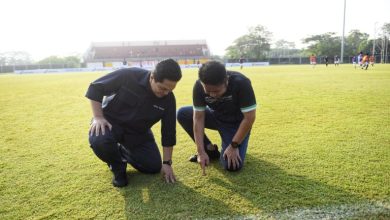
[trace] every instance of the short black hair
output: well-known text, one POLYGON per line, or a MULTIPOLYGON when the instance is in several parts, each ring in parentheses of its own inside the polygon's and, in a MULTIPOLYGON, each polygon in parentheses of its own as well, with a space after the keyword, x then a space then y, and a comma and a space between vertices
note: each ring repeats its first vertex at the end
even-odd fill
POLYGON ((179 65, 175 60, 171 59, 166 59, 161 61, 156 65, 156 66, 152 73, 156 82, 161 82, 165 79, 172 81, 178 82, 181 79, 182 75, 181 69, 179 65))
POLYGON ((225 66, 221 63, 217 61, 210 61, 203 64, 202 65, 199 70, 198 75, 201 82, 205 84, 212 85, 219 85, 223 84, 226 80, 227 79, 227 75, 225 66))

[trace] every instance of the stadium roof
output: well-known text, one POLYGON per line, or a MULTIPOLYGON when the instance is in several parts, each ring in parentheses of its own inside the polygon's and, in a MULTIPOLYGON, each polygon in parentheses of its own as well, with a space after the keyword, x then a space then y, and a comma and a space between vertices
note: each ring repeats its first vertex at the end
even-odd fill
POLYGON ((165 40, 161 41, 128 41, 106 42, 92 42, 89 48, 84 55, 84 60, 91 62, 104 61, 102 62, 111 61, 123 61, 123 59, 132 60, 160 59, 169 58, 173 58, 177 59, 181 58, 192 59, 198 59, 204 57, 208 57, 210 53, 208 47, 206 40, 165 40))
POLYGON ((207 44, 206 40, 165 40, 163 41, 126 41, 106 42, 93 42, 91 43, 91 47, 115 47, 134 46, 154 46, 175 45, 207 45, 207 44))

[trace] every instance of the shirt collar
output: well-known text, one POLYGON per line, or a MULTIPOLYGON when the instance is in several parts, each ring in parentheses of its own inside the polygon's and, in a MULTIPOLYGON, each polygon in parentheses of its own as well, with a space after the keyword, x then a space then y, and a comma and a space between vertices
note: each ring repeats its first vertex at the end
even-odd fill
POLYGON ((140 80, 139 82, 142 86, 147 87, 151 88, 150 87, 150 85, 149 80, 151 72, 147 72, 149 73, 143 75, 143 76, 140 80))
POLYGON ((140 79, 139 84, 143 86, 150 95, 154 95, 154 94, 151 88, 150 82, 150 78, 151 72, 149 72, 146 74, 140 79))

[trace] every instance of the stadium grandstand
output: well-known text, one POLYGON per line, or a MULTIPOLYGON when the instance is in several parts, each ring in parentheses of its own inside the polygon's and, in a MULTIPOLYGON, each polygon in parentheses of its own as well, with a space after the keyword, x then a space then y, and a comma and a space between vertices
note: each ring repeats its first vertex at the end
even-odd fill
POLYGON ((178 61, 179 64, 184 65, 199 64, 207 61, 211 55, 206 40, 167 40, 165 41, 131 41, 109 42, 92 42, 86 53, 85 52, 84 60, 88 67, 117 67, 125 65, 128 66, 141 66, 139 67, 154 66, 159 61, 168 58, 172 58, 178 61))

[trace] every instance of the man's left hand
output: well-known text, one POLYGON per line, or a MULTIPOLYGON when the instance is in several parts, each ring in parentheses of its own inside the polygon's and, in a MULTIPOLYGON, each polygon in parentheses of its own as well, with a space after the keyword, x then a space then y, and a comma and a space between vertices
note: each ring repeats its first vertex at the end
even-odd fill
POLYGON ((176 179, 175 175, 174 174, 173 170, 171 166, 166 164, 163 164, 161 170, 162 173, 164 178, 167 183, 175 183, 176 179))
POLYGON ((241 162, 242 162, 241 158, 239 154, 239 149, 237 148, 233 148, 230 144, 226 149, 223 155, 223 156, 228 163, 228 168, 231 168, 231 166, 233 170, 235 170, 239 167, 240 163, 241 162))

